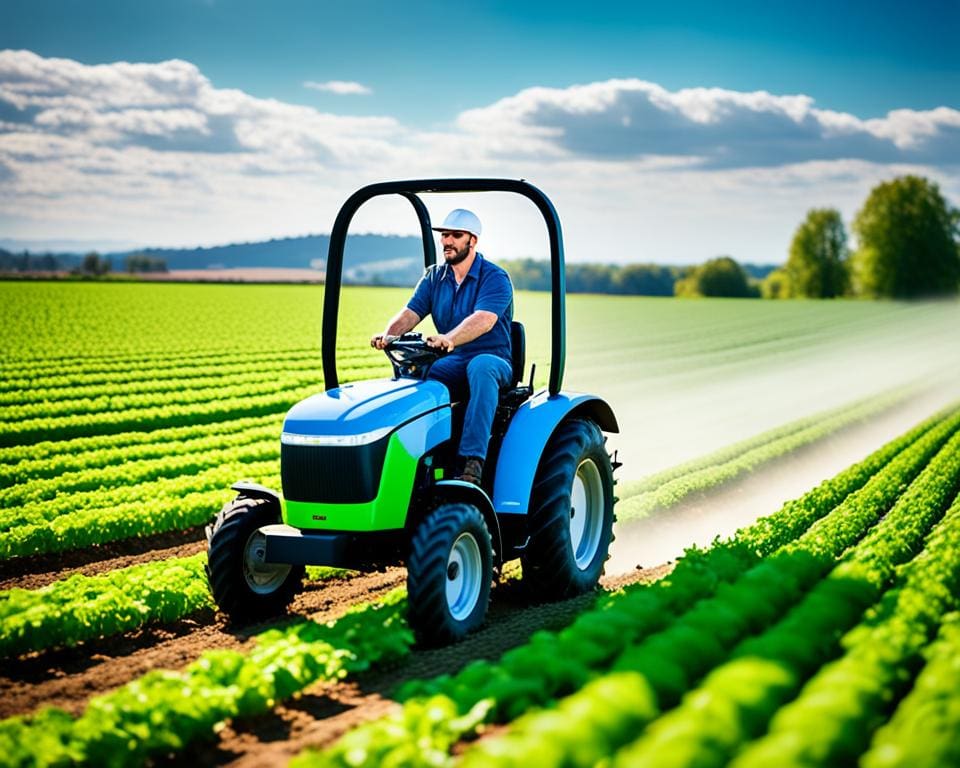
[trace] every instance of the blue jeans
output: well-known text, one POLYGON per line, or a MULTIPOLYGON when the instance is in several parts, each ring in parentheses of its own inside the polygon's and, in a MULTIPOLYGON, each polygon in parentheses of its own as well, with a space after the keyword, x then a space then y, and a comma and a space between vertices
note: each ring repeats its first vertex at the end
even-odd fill
POLYGON ((454 401, 469 397, 464 416, 464 426, 458 454, 465 457, 472 456, 485 459, 492 426, 501 388, 510 384, 513 366, 504 359, 492 354, 481 354, 471 357, 453 354, 438 360, 431 368, 427 378, 437 380, 447 386, 454 401))

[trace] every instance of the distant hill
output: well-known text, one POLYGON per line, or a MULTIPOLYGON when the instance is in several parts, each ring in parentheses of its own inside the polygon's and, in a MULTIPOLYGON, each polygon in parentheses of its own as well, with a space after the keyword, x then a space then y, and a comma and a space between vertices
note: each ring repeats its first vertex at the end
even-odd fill
MULTIPOLYGON (((179 279, 309 281, 311 273, 322 279, 330 242, 329 234, 306 236, 201 248, 149 248, 101 254, 110 260, 112 272, 123 272, 128 256, 139 255, 162 260, 169 271, 184 273, 179 279), (291 271, 284 277, 278 276, 285 270, 291 271), (260 270, 256 278, 250 272, 260 270)), ((423 272, 422 242, 418 236, 349 235, 345 252, 343 282, 352 284, 412 286, 423 272)), ((636 265, 607 265, 567 263, 567 290, 573 292, 617 293, 671 296, 676 278, 691 267, 674 267, 654 264, 636 265)), ((84 256, 68 253, 13 253, 0 247, 0 272, 63 272, 78 268, 84 256)), ((549 262, 519 259, 500 262, 510 271, 516 289, 549 290, 549 262)), ((777 265, 741 264, 748 275, 758 282, 766 277, 777 265)))
MULTIPOLYGON (((330 242, 330 235, 312 235, 301 237, 277 239, 261 242, 188 249, 151 248, 108 254, 115 265, 122 265, 125 258, 134 252, 165 260, 168 270, 227 269, 258 267, 324 270, 330 242)), ((423 270, 423 254, 421 238, 377 235, 350 235, 347 240, 344 259, 344 282, 409 285, 416 282, 423 270)))

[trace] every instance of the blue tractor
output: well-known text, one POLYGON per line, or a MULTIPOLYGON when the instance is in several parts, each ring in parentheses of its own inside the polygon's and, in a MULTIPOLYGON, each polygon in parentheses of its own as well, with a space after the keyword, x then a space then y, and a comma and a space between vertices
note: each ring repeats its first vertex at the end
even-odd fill
POLYGON ((208 578, 217 605, 235 622, 258 620, 284 612, 301 587, 307 564, 369 570, 405 563, 410 622, 420 643, 434 645, 456 641, 484 623, 493 576, 504 562, 520 558, 524 581, 535 599, 563 599, 594 589, 602 573, 612 535, 616 457, 607 454, 605 433, 619 431, 611 406, 597 396, 561 390, 565 358, 565 280, 561 226, 553 205, 539 189, 521 180, 483 179, 443 179, 387 182, 361 188, 346 201, 337 216, 330 240, 323 307, 322 358, 326 391, 295 404, 287 414, 280 437, 282 494, 246 481, 231 486, 239 493, 208 527, 208 578), (453 478, 464 405, 452 400, 445 385, 425 377, 439 353, 414 333, 397 338, 386 348, 393 376, 340 384, 336 365, 338 315, 344 250, 349 224, 360 206, 375 197, 396 194, 410 202, 419 220, 426 268, 437 262, 429 214, 420 193, 515 192, 531 200, 544 218, 551 248, 551 356, 548 388, 534 393, 533 372, 524 384, 525 338, 521 323, 512 324, 512 383, 501 391, 481 487, 453 478))

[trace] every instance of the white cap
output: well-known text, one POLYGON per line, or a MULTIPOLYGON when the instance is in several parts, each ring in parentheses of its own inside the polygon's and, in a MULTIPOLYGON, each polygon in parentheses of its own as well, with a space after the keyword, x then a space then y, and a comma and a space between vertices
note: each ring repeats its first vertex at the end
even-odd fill
POLYGON ((481 224, 479 218, 472 212, 468 210, 459 208, 451 211, 444 220, 441 226, 431 228, 435 231, 464 231, 474 235, 479 238, 481 231, 481 224))

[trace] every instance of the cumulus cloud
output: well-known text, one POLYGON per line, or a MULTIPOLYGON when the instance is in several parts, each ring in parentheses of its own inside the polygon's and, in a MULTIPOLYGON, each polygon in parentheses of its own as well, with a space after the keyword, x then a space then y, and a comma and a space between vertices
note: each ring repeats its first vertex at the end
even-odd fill
POLYGON ((21 125, 26 131, 82 138, 97 147, 147 146, 168 151, 262 153, 301 161, 305 156, 325 161, 386 149, 401 127, 389 117, 343 117, 269 99, 258 99, 238 90, 218 89, 189 62, 175 60, 152 64, 119 63, 90 66, 66 59, 44 58, 27 51, 1 51, 0 56, 0 120, 21 125))
MULTIPOLYGON (((497 176, 529 178, 550 194, 563 214, 566 240, 575 259, 692 262, 722 252, 768 262, 783 256, 768 243, 785 243, 809 206, 836 205, 848 217, 876 181, 904 172, 922 173, 941 181, 948 195, 960 194, 954 167, 960 160, 960 111, 946 107, 926 111, 896 110, 874 120, 817 108, 810 96, 700 88, 671 91, 642 80, 615 80, 563 88, 532 88, 463 113, 446 129, 417 130, 389 116, 344 116, 214 86, 193 63, 176 60, 149 64, 120 62, 93 66, 22 51, 0 52, 0 234, 19 237, 96 237, 153 244, 209 244, 329 230, 339 203, 360 185, 394 177, 497 176), (617 249, 615 241, 626 219, 639 229, 630 253, 617 249)), ((502 255, 524 256, 538 253, 531 239, 491 227, 484 241, 502 255)), ((407 205, 403 217, 375 216, 377 231, 409 233, 412 223, 407 205)), ((506 208, 490 208, 490 218, 510 218, 506 208)))
POLYGON ((621 79, 564 88, 530 88, 493 104, 463 113, 458 120, 458 127, 493 144, 511 137, 514 147, 525 141, 532 151, 609 160, 619 160, 649 156, 685 158, 704 168, 766 167, 821 160, 857 159, 880 163, 903 162, 960 163, 960 111, 944 107, 928 111, 897 110, 880 119, 862 120, 853 115, 817 109, 812 98, 802 95, 779 96, 763 91, 747 93, 715 88, 692 88, 671 92, 654 83, 633 79, 621 79))
POLYGON ((349 81, 332 80, 327 82, 305 81, 304 86, 311 89, 320 91, 333 93, 339 95, 370 95, 373 91, 369 87, 357 82, 349 81))

